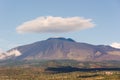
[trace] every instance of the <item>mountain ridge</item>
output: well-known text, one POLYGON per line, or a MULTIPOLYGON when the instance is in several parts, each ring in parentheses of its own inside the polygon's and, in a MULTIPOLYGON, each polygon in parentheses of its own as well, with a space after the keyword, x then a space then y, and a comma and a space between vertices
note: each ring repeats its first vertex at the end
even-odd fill
POLYGON ((82 61, 92 61, 97 60, 95 61, 110 60, 120 60, 120 49, 117 49, 107 45, 108 46, 102 45, 92 45, 92 44, 76 42, 76 41, 70 38, 66 38, 60 37, 58 38, 49 38, 46 40, 35 42, 34 43, 21 46, 16 47, 8 51, 9 52, 13 50, 18 50, 22 55, 16 57, 12 57, 16 60, 26 60, 43 59, 70 59, 82 61))

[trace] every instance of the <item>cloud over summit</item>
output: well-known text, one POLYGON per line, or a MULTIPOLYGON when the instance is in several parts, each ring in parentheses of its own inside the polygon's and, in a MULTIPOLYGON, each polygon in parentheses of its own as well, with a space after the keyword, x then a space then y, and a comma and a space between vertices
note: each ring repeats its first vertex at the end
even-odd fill
POLYGON ((92 19, 86 19, 82 17, 68 17, 64 18, 66 17, 62 17, 46 16, 41 16, 43 17, 39 17, 30 21, 25 22, 18 26, 16 29, 18 33, 59 33, 68 32, 79 31, 85 29, 94 27, 95 25, 92 21, 92 19))

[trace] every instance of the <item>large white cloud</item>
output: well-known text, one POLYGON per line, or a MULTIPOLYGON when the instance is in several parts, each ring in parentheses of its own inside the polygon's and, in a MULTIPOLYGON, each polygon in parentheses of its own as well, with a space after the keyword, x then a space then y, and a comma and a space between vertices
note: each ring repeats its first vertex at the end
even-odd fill
POLYGON ((110 45, 115 48, 119 48, 120 50, 120 43, 115 42, 110 45))
POLYGON ((59 17, 47 16, 42 16, 44 17, 39 17, 30 21, 25 22, 17 27, 16 29, 18 33, 57 33, 68 32, 77 31, 85 29, 94 27, 95 25, 92 21, 92 19, 86 19, 82 17, 65 17, 67 18, 63 17, 59 17))

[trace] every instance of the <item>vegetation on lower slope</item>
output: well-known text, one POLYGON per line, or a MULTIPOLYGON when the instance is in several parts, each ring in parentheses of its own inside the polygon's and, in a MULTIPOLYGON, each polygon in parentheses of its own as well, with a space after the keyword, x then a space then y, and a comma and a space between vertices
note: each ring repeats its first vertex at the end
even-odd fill
POLYGON ((120 68, 120 61, 109 61, 95 62, 89 62, 91 61, 84 62, 73 60, 28 60, 30 61, 26 60, 18 61, 10 60, 6 60, 8 61, 0 61, 0 66, 7 66, 11 67, 14 66, 12 67, 16 66, 20 66, 18 67, 22 66, 22 67, 26 66, 41 67, 45 67, 43 68, 48 67, 54 67, 65 66, 69 66, 81 68, 120 68))

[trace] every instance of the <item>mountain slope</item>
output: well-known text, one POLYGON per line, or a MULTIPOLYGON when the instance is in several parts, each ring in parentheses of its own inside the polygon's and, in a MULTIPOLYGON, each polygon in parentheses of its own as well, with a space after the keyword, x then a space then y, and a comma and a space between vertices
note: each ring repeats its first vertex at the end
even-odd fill
POLYGON ((83 61, 94 61, 111 60, 120 60, 120 49, 113 48, 109 46, 102 45, 98 45, 98 46, 85 43, 82 43, 76 42, 73 40, 69 38, 68 39, 64 38, 49 38, 49 39, 42 41, 37 42, 30 44, 22 46, 17 47, 8 51, 8 52, 12 50, 18 50, 22 55, 15 57, 14 58, 14 59, 19 60, 26 60, 43 59, 71 59, 83 61))

